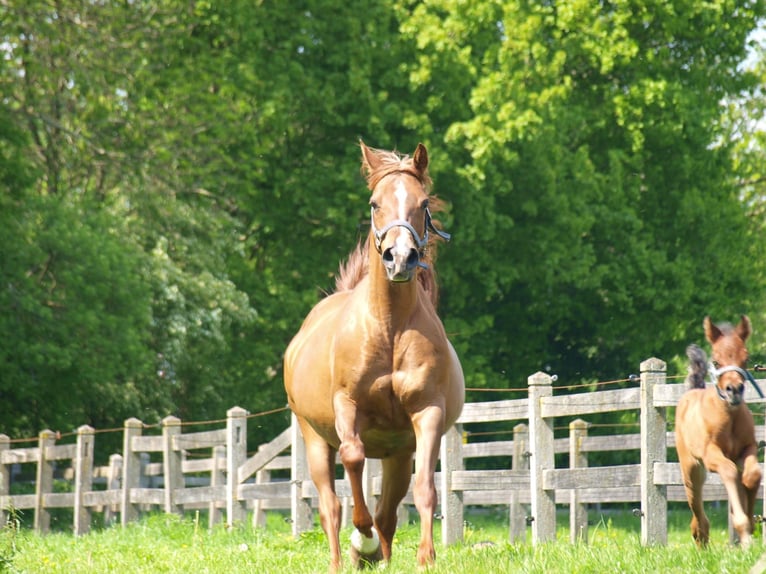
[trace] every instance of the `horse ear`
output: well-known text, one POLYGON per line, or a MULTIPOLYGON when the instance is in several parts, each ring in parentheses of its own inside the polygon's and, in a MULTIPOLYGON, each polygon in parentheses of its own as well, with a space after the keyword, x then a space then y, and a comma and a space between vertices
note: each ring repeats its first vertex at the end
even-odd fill
POLYGON ((371 149, 366 146, 362 140, 360 140, 360 146, 362 153, 362 160, 363 170, 367 172, 368 175, 381 165, 381 160, 371 149))
POLYGON ((742 341, 745 341, 750 335, 752 331, 751 323, 748 316, 743 314, 739 323, 736 328, 736 332, 742 341))
POLYGON ((721 330, 714 324, 712 322, 709 316, 706 316, 703 321, 703 326, 706 338, 712 345, 722 334, 721 330))
POLYGON ((428 155, 426 147, 421 143, 419 143, 413 155, 413 161, 415 166, 419 173, 423 174, 426 172, 428 165, 428 155))

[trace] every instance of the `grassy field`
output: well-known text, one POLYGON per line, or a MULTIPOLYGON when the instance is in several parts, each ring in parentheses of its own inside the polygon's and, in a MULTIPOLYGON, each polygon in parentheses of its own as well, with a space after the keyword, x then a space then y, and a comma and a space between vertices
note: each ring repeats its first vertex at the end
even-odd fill
MULTIPOLYGON (((266 529, 237 528, 227 531, 221 526, 209 531, 202 520, 157 514, 148 516, 124 529, 119 527, 105 528, 77 538, 66 532, 39 536, 28 530, 3 529, 0 533, 0 572, 23 573, 173 573, 222 573, 293 574, 327 572, 327 549, 324 534, 317 528, 294 541, 283 515, 270 514, 266 529)), ((588 544, 570 545, 564 515, 558 533, 558 542, 535 547, 507 542, 507 512, 482 510, 468 513, 464 543, 447 548, 437 545, 437 564, 427 572, 437 574, 521 572, 528 573, 683 573, 687 572, 748 573, 764 551, 760 543, 746 551, 728 546, 724 512, 709 512, 714 524, 710 548, 699 551, 692 542, 688 530, 689 511, 677 511, 670 514, 668 547, 647 548, 640 546, 640 522, 628 512, 591 513, 588 544)), ((397 532, 391 564, 385 571, 392 574, 416 572, 415 557, 419 533, 418 524, 410 524, 397 532)), ((342 540, 347 548, 350 530, 343 530, 342 540)), ((353 571, 347 562, 345 572, 353 571)), ((760 541, 760 526, 756 534, 760 541)))

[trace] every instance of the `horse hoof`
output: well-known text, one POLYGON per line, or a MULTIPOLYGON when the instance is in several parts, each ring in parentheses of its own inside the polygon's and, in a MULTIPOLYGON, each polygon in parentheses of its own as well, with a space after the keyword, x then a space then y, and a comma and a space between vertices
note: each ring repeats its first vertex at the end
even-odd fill
POLYGON ((374 527, 372 529, 372 536, 368 538, 355 528, 351 535, 351 559, 357 569, 359 569, 376 564, 382 560, 382 554, 379 536, 374 527))

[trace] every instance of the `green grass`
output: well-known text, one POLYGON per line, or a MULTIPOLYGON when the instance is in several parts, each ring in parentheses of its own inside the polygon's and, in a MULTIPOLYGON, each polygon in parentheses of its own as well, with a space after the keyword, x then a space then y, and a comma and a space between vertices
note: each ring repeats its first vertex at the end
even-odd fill
MULTIPOLYGON (((80 537, 61 532, 42 536, 30 531, 6 528, 0 532, 0 572, 89 574, 94 573, 222 573, 293 574, 327 572, 328 554, 324 534, 318 528, 295 540, 290 534, 290 527, 281 515, 274 513, 269 515, 267 529, 235 528, 229 531, 222 527, 208 530, 200 520, 157 514, 148 516, 124 529, 119 527, 105 528, 80 537)), ((669 522, 669 544, 665 547, 642 547, 640 543, 640 522, 628 512, 601 515, 591 512, 588 544, 570 545, 566 516, 562 515, 556 542, 537 546, 507 543, 507 511, 480 511, 468 512, 464 543, 444 549, 437 541, 437 564, 427 572, 438 574, 521 572, 530 573, 679 573, 690 572, 747 573, 764 551, 759 542, 747 551, 728 546, 724 511, 709 511, 714 526, 710 548, 698 550, 691 540, 688 529, 689 511, 671 512, 669 522)), ((394 555, 386 573, 414 573, 419 532, 417 523, 398 529, 394 545, 394 555)), ((348 547, 349 529, 343 529, 342 536, 343 547, 348 547)), ((344 572, 353 571, 347 561, 344 572)), ((755 536, 760 540, 760 526, 755 536)))

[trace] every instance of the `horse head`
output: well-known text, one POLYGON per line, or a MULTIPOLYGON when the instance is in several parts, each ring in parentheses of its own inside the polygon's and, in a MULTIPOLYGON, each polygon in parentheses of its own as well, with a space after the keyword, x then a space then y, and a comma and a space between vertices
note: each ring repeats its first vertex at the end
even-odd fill
POLYGON ((717 325, 712 323, 710 317, 705 317, 703 324, 706 337, 712 347, 712 365, 710 372, 717 389, 718 396, 733 407, 743 403, 746 382, 751 381, 760 393, 759 389, 752 376, 746 369, 748 353, 745 343, 752 331, 750 320, 746 315, 742 315, 740 321, 736 327, 726 324, 717 325))
POLYGON ((433 232, 442 239, 449 240, 450 236, 433 225, 429 204, 432 200, 429 196, 430 178, 428 174, 428 153, 423 143, 418 145, 412 157, 400 156, 396 153, 372 149, 360 142, 363 159, 362 163, 371 193, 370 202, 371 234, 373 243, 380 256, 389 281, 398 283, 411 281, 415 276, 418 267, 427 268, 426 251, 429 241, 429 232, 433 232))

